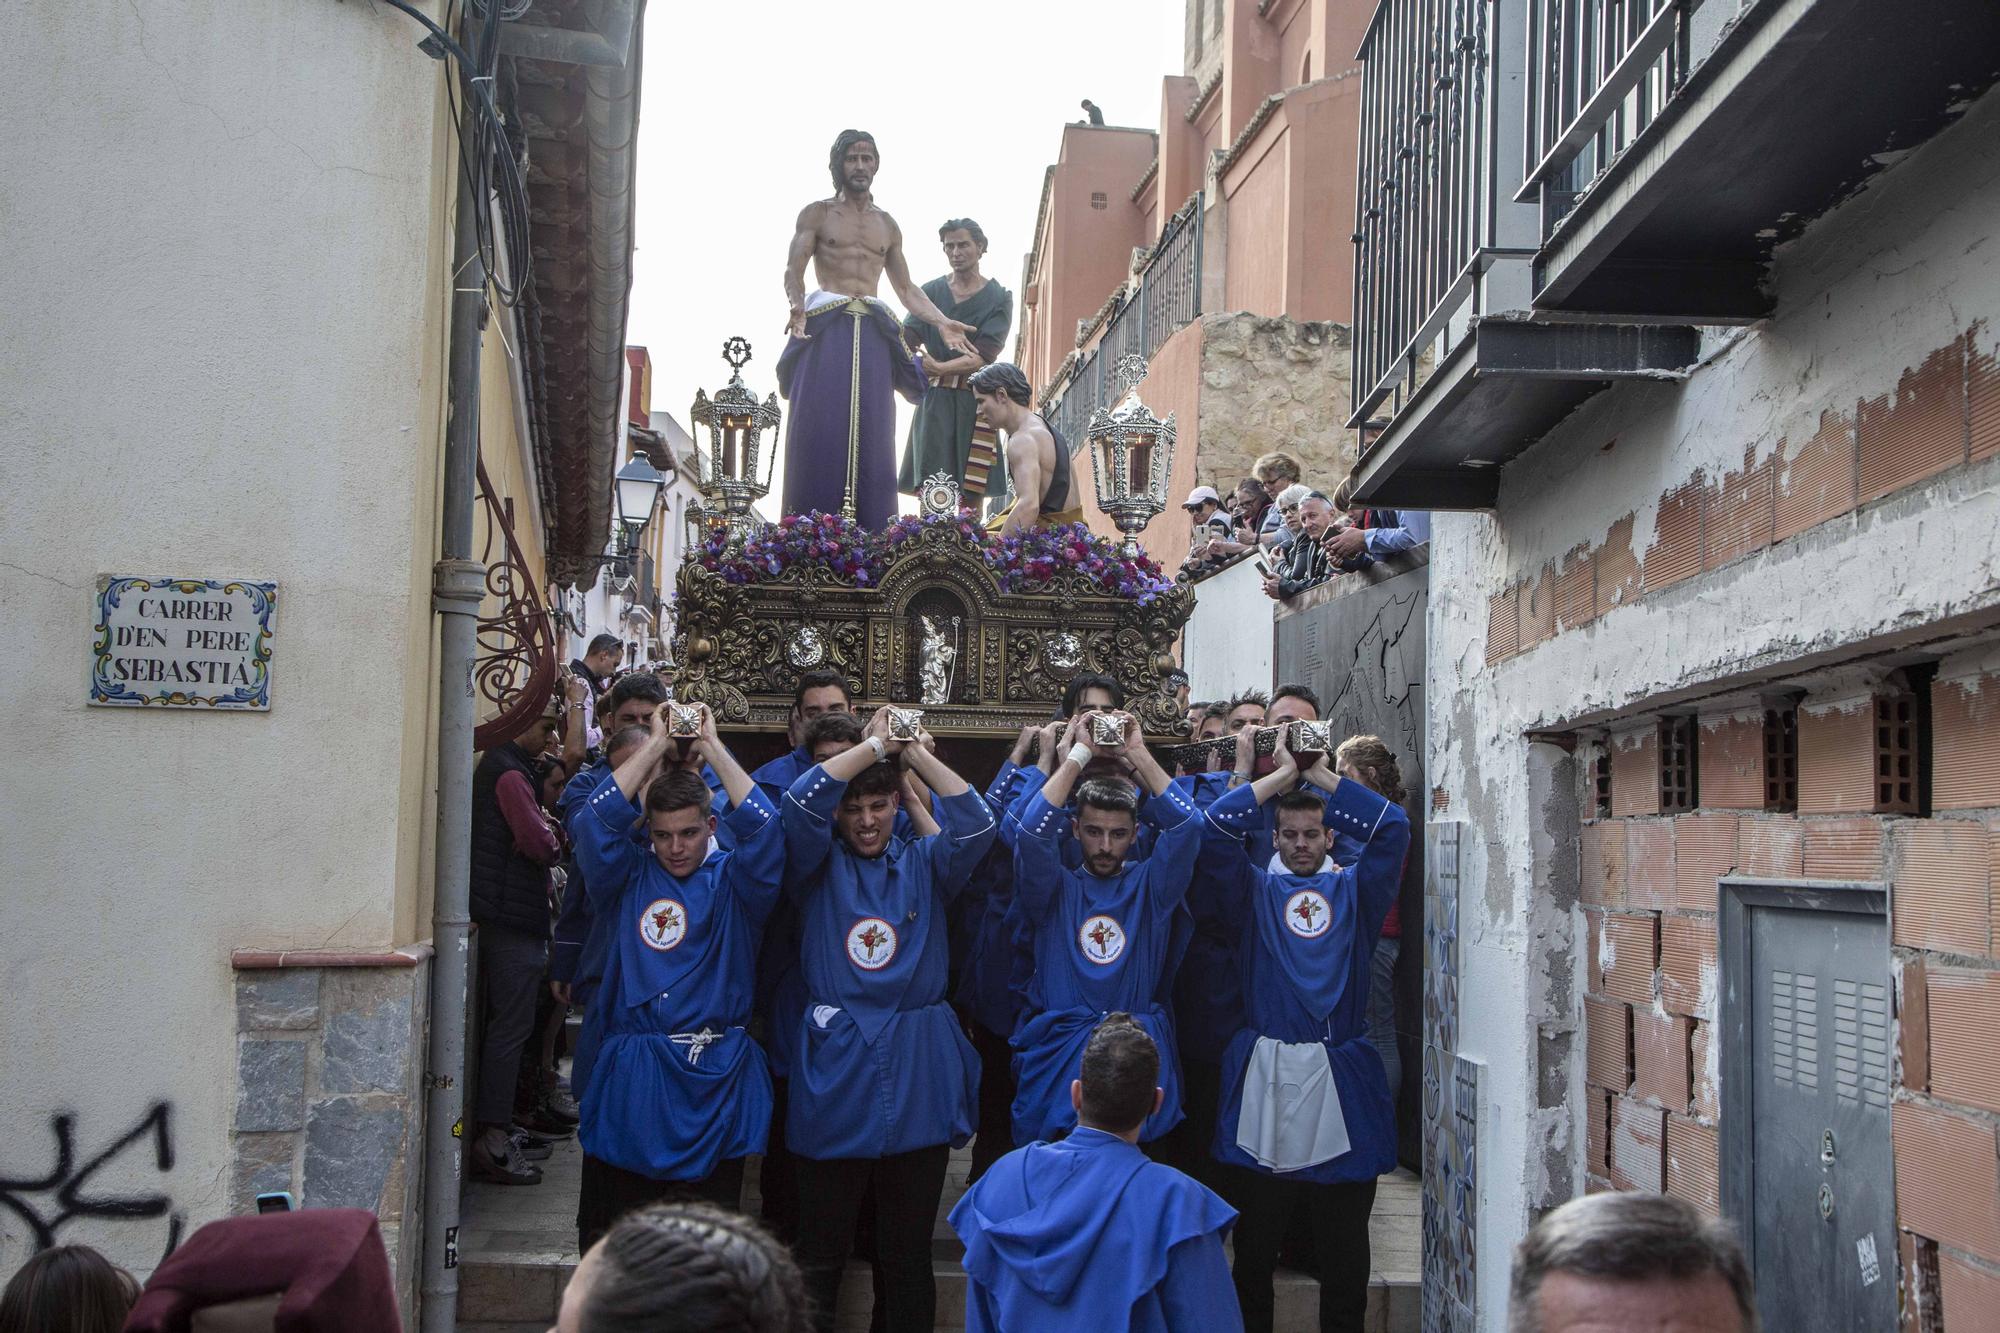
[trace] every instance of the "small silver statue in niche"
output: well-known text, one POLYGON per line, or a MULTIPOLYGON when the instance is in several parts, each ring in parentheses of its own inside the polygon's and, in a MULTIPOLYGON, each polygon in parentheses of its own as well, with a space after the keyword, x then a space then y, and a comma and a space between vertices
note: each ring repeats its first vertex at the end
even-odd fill
POLYGON ((946 705, 950 700, 958 652, 956 643, 961 623, 960 616, 949 617, 950 636, 945 633, 943 618, 926 614, 920 617, 922 628, 919 655, 920 702, 927 706, 946 705))

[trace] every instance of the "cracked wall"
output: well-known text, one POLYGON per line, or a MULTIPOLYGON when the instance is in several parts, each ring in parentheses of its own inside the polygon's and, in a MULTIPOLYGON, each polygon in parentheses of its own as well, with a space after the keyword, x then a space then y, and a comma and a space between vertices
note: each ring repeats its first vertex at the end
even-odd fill
MULTIPOLYGON (((1480 1235, 1487 1254, 1504 1254, 1538 1210, 1583 1188, 1585 1158, 1598 1147, 1644 1162, 1659 1128, 1630 1118, 1565 1115, 1552 1100, 1583 1106, 1585 1031, 1599 1033, 1583 991, 1606 962, 1588 946, 1577 899, 1579 802, 1594 749, 1558 756, 1534 735, 1583 732, 1664 707, 1744 692, 1874 654, 1981 632, 2000 623, 2000 452, 1980 453, 1974 376, 2000 351, 2000 254, 1990 242, 1991 219, 2000 214, 2000 97, 1991 96, 1782 251, 1773 270, 1777 314, 1757 326, 1712 335, 1686 384, 1626 386, 1594 397, 1505 471, 1494 512, 1437 516, 1431 559, 1431 779, 1440 790, 1433 818, 1464 821, 1459 985, 1468 998, 1458 1048, 1484 1064, 1480 1235), (1960 453, 1933 453, 1940 365, 1959 365, 1960 453), (1840 474, 1798 462, 1845 419, 1853 494, 1825 501, 1840 474), (1684 509, 1693 486, 1711 515, 1689 563, 1684 509), (1793 531, 1778 532, 1786 496, 1792 497, 1793 531)), ((1505 1265, 1487 1264, 1479 1272, 1481 1327, 1500 1328, 1505 1305, 1505 1265)), ((1695 1081, 1716 1056, 1710 1044, 1687 1050, 1695 1081)), ((1634 1040, 1629 1020, 1600 1034, 1605 1043, 1634 1040)))

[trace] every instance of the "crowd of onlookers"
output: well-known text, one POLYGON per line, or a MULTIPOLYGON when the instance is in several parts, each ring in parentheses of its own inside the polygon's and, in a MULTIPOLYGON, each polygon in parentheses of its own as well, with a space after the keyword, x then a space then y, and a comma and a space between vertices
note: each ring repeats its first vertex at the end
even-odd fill
POLYGON ((1351 483, 1343 483, 1329 495, 1303 483, 1300 461, 1287 452, 1269 452, 1256 460, 1251 473, 1226 498, 1210 486, 1197 486, 1182 504, 1193 520, 1189 555, 1181 574, 1190 578, 1205 575, 1246 557, 1256 562, 1266 595, 1282 601, 1344 574, 1362 570, 1384 557, 1413 549, 1429 541, 1429 515, 1423 511, 1385 509, 1352 503, 1351 483))

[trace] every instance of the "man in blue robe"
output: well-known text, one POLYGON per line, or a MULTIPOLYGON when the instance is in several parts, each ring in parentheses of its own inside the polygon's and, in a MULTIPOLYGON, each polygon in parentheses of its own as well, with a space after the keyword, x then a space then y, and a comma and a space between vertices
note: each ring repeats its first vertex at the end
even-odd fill
POLYGON ((822 668, 804 672, 794 689, 794 702, 788 722, 788 738, 794 742, 793 749, 767 762, 751 773, 752 779, 767 791, 775 803, 814 762, 806 741, 806 729, 816 718, 830 714, 852 714, 853 689, 846 677, 837 670, 822 668))
POLYGON ((1012 1146, 1011 1111, 1013 1092, 1009 1038, 1019 1015, 1019 998, 1014 989, 1013 851, 1005 816, 1021 786, 1030 749, 1041 729, 1030 725, 1023 730, 984 793, 990 811, 1001 825, 999 835, 975 870, 973 880, 959 900, 953 937, 958 979, 952 996, 980 1060, 980 1096, 968 1180, 975 1180, 1012 1146))
POLYGON ((1092 1031, 1068 1092, 1078 1127, 1059 1143, 1032 1143, 1003 1157, 957 1203, 949 1220, 965 1244, 967 1333, 1032 1330, 1036 1333, 1165 1333, 1168 1329, 1226 1333, 1243 1328, 1222 1245, 1236 1213, 1215 1194, 1173 1168, 1149 1160, 1137 1146, 1141 1127, 1161 1105, 1160 1053, 1142 1028, 1125 1013, 1111 1013, 1092 1031))
MULTIPOLYGON (((606 695, 599 712, 601 744, 585 749, 580 732, 565 735, 564 764, 572 773, 556 804, 573 849, 580 842, 579 816, 587 816, 589 798, 609 779, 618 759, 635 743, 649 734, 648 721, 670 697, 664 683, 652 672, 634 672, 620 678, 606 695)), ((580 863, 566 890, 553 933, 550 968, 551 985, 557 1000, 585 1012, 600 982, 610 937, 610 923, 598 923, 592 915, 584 868, 580 863)), ((588 1047, 580 1040, 572 1053, 571 1094, 580 1105, 595 1047, 588 1047)), ((645 841, 635 826, 634 836, 643 849, 645 841)))
POLYGON ((799 1239, 796 1252, 815 1306, 815 1328, 830 1330, 862 1198, 872 1185, 887 1333, 932 1329, 937 1303, 930 1242, 950 1148, 969 1139, 978 1080, 977 1058, 945 999, 949 949, 947 909, 993 841, 996 823, 984 800, 922 743, 892 740, 887 708, 872 718, 863 742, 801 776, 784 801, 788 889, 801 913, 801 964, 806 994, 788 1080, 787 1143, 798 1159, 799 1239), (938 832, 903 842, 893 836, 902 783, 895 755, 936 795, 938 832))
POLYGON ((1016 1142, 1059 1137, 1076 1123, 1068 1092, 1097 1016, 1113 1010, 1131 1012, 1160 1050, 1163 1102, 1142 1128, 1141 1141, 1157 1139, 1181 1119, 1180 1084, 1172 1025, 1162 995, 1186 934, 1173 931, 1173 919, 1188 889, 1202 835, 1202 819, 1141 741, 1136 718, 1115 712, 1079 715, 1064 732, 1062 759, 1044 785, 1030 797, 1015 822, 1015 901, 1034 956, 1027 1011, 1012 1037, 1018 1088, 1012 1115, 1016 1142), (1152 798, 1146 810, 1158 833, 1149 854, 1129 860, 1138 829, 1140 793, 1122 778, 1104 777, 1078 782, 1092 760, 1127 763, 1152 798), (1082 740, 1095 717, 1116 719, 1122 738, 1113 746, 1082 740), (1068 868, 1061 850, 1074 827, 1081 866, 1068 868), (1075 790, 1074 816, 1065 809, 1075 790))
MULTIPOLYGON (((1193 936, 1174 981, 1173 1002, 1185 1087, 1185 1122, 1161 1145, 1163 1158, 1229 1197, 1230 1181, 1218 1173, 1209 1151, 1221 1098, 1221 1063, 1225 1047, 1244 1021, 1240 969, 1235 957, 1240 923, 1219 901, 1213 877, 1198 870, 1186 898, 1193 921, 1193 936)), ((1197 772, 1175 779, 1175 787, 1203 811, 1233 788, 1242 787, 1276 767, 1270 754, 1256 754, 1257 732, 1299 721, 1318 720, 1318 697, 1307 685, 1292 683, 1280 685, 1268 698, 1260 691, 1246 691, 1224 704, 1226 743, 1233 742, 1230 766, 1220 771, 1197 772)), ((1262 825, 1248 835, 1252 855, 1267 861, 1273 852, 1267 810, 1262 825)))
POLYGON ((785 844, 778 812, 718 739, 711 713, 702 707, 700 736, 683 744, 669 737, 662 709, 649 720, 647 742, 617 766, 576 818, 578 859, 597 920, 610 923, 600 988, 584 1020, 595 1058, 581 1102, 580 1140, 584 1151, 578 1238, 585 1251, 617 1217, 634 1207, 676 1195, 692 1195, 733 1208, 739 1203, 745 1157, 763 1150, 771 1111, 771 1087, 764 1054, 748 1034, 755 955, 764 921, 782 889, 785 844), (708 788, 698 772, 704 760, 719 775, 734 804, 727 818, 736 836, 732 852, 716 848, 708 788), (636 845, 631 830, 643 818, 651 849, 636 845))
POLYGON ((1211 1152, 1230 1171, 1229 1195, 1243 1214, 1236 1234, 1234 1279, 1247 1328, 1269 1330, 1273 1319, 1272 1278, 1289 1217, 1298 1210, 1308 1216, 1320 1284, 1320 1328, 1359 1331, 1364 1325, 1370 1268, 1368 1224, 1378 1176, 1396 1166, 1394 1112, 1381 1060, 1366 1035, 1373 948, 1397 889, 1410 835, 1406 812, 1357 782, 1334 774, 1320 755, 1304 775, 1315 791, 1297 789, 1299 766, 1280 733, 1273 772, 1228 792, 1207 809, 1202 868, 1218 896, 1218 910, 1240 925, 1236 956, 1243 978, 1245 1022, 1223 1053, 1222 1096, 1211 1152), (1272 869, 1245 846, 1271 801, 1277 866, 1272 869), (1336 830, 1360 846, 1352 864, 1338 867, 1330 855, 1336 830))

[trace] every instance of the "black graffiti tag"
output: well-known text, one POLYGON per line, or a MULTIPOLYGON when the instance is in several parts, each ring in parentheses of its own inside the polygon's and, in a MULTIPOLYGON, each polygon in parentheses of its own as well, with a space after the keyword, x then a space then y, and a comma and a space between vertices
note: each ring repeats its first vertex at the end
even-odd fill
POLYGON ((39 1178, 0 1177, 0 1206, 18 1215, 30 1228, 35 1253, 57 1244, 59 1232, 77 1219, 137 1221, 168 1217, 168 1237, 162 1259, 179 1245, 186 1215, 175 1210, 168 1194, 99 1195, 90 1193, 92 1177, 131 1150, 142 1151, 150 1139, 154 1166, 163 1174, 175 1165, 168 1103, 156 1103, 139 1122, 79 1166, 75 1140, 75 1114, 55 1113, 49 1121, 56 1148, 54 1168, 39 1178))

